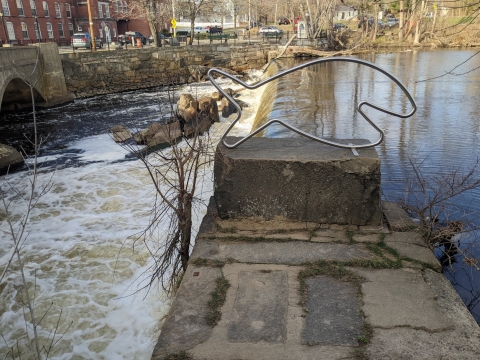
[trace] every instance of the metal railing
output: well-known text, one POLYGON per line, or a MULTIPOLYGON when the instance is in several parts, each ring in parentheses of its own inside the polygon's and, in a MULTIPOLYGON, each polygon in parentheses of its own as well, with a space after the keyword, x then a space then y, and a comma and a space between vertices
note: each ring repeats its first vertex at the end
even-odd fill
POLYGON ((384 132, 363 112, 363 107, 368 107, 393 116, 401 118, 406 118, 410 117, 416 112, 417 108, 415 101, 404 85, 394 76, 385 70, 374 64, 366 61, 353 58, 342 58, 328 58, 316 59, 311 61, 280 72, 270 77, 250 85, 224 71, 214 68, 210 69, 207 74, 211 82, 217 89, 237 110, 237 116, 222 136, 222 141, 223 145, 230 149, 235 148, 271 125, 277 123, 298 134, 318 142, 337 147, 351 149, 356 156, 356 149, 369 148, 380 144, 384 138, 384 132), (357 105, 357 110, 366 121, 379 133, 379 137, 375 142, 367 144, 344 144, 318 137, 303 131, 279 119, 273 119, 267 122, 251 133, 247 136, 232 144, 227 143, 225 139, 228 134, 240 119, 242 114, 242 110, 239 104, 224 90, 220 86, 215 80, 214 76, 215 72, 241 85, 246 89, 253 90, 258 88, 272 81, 299 70, 318 64, 328 62, 347 62, 363 65, 374 69, 385 75, 397 85, 398 85, 411 104, 412 110, 406 114, 401 114, 379 106, 367 101, 362 101, 357 105))

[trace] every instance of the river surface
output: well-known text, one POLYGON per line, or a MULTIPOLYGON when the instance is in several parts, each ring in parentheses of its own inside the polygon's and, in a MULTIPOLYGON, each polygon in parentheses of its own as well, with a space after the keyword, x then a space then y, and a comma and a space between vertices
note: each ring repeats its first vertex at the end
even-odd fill
MULTIPOLYGON (((109 138, 108 132, 112 126, 121 123, 133 130, 143 128, 169 114, 168 93, 153 90, 129 92, 80 100, 64 106, 39 112, 39 132, 46 138, 41 154, 42 169, 38 180, 40 187, 52 183, 51 189, 39 202, 28 224, 29 235, 23 248, 29 282, 35 285, 37 315, 49 309, 42 326, 46 329, 54 327, 62 311, 59 332, 63 337, 53 350, 53 359, 144 359, 149 357, 159 333, 158 323, 168 309, 169 300, 159 288, 135 294, 143 283, 150 259, 146 249, 132 247, 131 235, 144 229, 148 222, 154 192, 143 166, 109 138)), ((364 58, 388 70, 405 84, 417 101, 418 110, 412 119, 402 120, 371 111, 372 119, 385 131, 386 140, 376 148, 382 162, 382 190, 385 198, 403 193, 405 186, 404 181, 409 172, 408 159, 424 160, 424 170, 431 174, 452 165, 468 169, 479 154, 480 130, 480 71, 467 72, 480 66, 480 56, 475 56, 448 75, 444 75, 476 53, 472 50, 439 50, 371 55, 364 58)), ((408 112, 408 103, 397 88, 383 76, 351 64, 329 64, 315 68, 308 68, 279 82, 273 108, 257 106, 261 95, 257 92, 242 92, 242 99, 252 105, 236 130, 236 134, 248 134, 253 123, 252 111, 257 108, 261 116, 284 119, 307 131, 326 137, 376 139, 377 134, 354 112, 355 104, 364 99, 403 112, 408 112)), ((25 334, 19 278, 10 272, 7 285, 0 285, 0 330, 10 346, 25 334)), ((480 282, 477 271, 467 268, 460 259, 451 268, 444 271, 480 323, 480 282)), ((11 132, 31 134, 30 115, 0 115, 0 141, 23 146, 28 153, 28 144, 20 137, 10 137, 11 132)), ((0 178, 21 189, 28 184, 27 169, 0 178)), ((457 200, 469 210, 480 211, 479 190, 457 200)), ((7 263, 11 240, 0 232, 0 265, 7 263)), ((200 95, 212 92, 212 87, 205 83, 176 90, 200 95)), ((211 177, 206 175, 200 199, 205 203, 213 191, 211 177)), ((265 136, 285 137, 294 135, 276 125, 266 131, 265 136)), ((25 203, 14 201, 10 210, 16 220, 25 212, 25 203)), ((206 208, 198 206, 193 227, 198 228, 206 208)), ((4 209, 0 206, 0 229, 5 228, 4 209)), ((8 351, 0 340, 0 358, 8 351)), ((7 191, 8 200, 12 198, 12 191, 7 191)), ((288 67, 292 63, 284 62, 281 66, 288 67)))
MULTIPOLYGON (((49 358, 58 359, 145 359, 150 357, 159 334, 159 322, 169 309, 169 300, 160 288, 152 287, 149 292, 140 290, 149 276, 148 268, 151 261, 148 251, 138 243, 134 248, 132 235, 145 229, 149 222, 155 193, 148 175, 141 163, 111 139, 109 132, 113 125, 123 124, 134 132, 170 114, 169 96, 175 96, 175 104, 180 93, 188 93, 200 97, 211 94, 215 89, 209 82, 180 87, 169 93, 159 90, 128 92, 79 100, 67 105, 38 112, 38 132, 44 141, 41 151, 37 190, 49 186, 49 191, 41 197, 29 220, 27 227, 28 237, 23 245, 22 252, 29 284, 35 284, 35 311, 38 318, 47 312, 39 327, 43 345, 50 329, 55 329, 58 320, 59 325, 55 341, 60 340, 53 348, 49 358)), ((25 356, 25 324, 23 316, 21 285, 17 267, 13 266, 6 281, 0 286, 0 332, 10 348, 18 339, 25 356)), ((24 135, 31 139, 32 131, 31 113, 0 115, 0 142, 23 148, 28 153, 31 147, 24 135)), ((26 199, 30 178, 25 167, 7 176, 0 176, 0 183, 8 201, 14 198, 13 185, 26 199)), ((210 169, 202 180, 203 184, 197 192, 200 202, 195 208, 193 231, 197 230, 206 210, 206 203, 212 194, 213 188, 210 169)), ((0 232, 0 274, 8 261, 13 242, 7 234, 0 232)), ((15 222, 26 212, 26 203, 17 198, 10 203, 9 212, 15 222)), ((251 104, 250 115, 259 99, 252 94, 243 93, 242 99, 251 104)), ((7 230, 4 205, 0 205, 0 230, 7 230)), ((4 359, 9 350, 0 337, 0 358, 4 359)), ((245 119, 247 125, 240 124, 239 130, 248 133, 249 129, 248 110, 245 119)), ((220 124, 215 124, 210 132, 214 134, 220 124)), ((231 82, 219 81, 228 87, 231 82)))

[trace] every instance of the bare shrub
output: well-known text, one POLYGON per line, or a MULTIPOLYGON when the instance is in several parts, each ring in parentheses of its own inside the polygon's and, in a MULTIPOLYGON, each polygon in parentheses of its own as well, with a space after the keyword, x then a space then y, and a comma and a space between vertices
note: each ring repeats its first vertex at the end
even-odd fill
MULTIPOLYGON (((145 146, 132 141, 122 143, 121 146, 133 154, 140 160, 147 172, 154 190, 154 196, 148 226, 143 231, 132 236, 135 247, 144 246, 149 252, 153 261, 146 271, 147 279, 141 289, 148 289, 159 280, 165 291, 169 292, 177 288, 178 283, 187 267, 191 249, 192 229, 192 218, 197 204, 201 203, 201 199, 198 195, 203 192, 203 181, 210 179, 214 153, 214 146, 217 141, 212 140, 205 126, 205 119, 201 111, 195 115, 190 114, 188 121, 175 111, 176 100, 174 91, 169 87, 163 88, 169 95, 169 106, 167 110, 160 108, 162 123, 152 124, 149 129, 139 133, 151 138, 150 129, 156 127, 154 138, 161 137, 159 141, 150 142, 150 146, 145 146), (181 128, 180 134, 177 128, 181 128)), ((148 144, 150 140, 146 139, 144 143, 148 144)), ((141 136, 137 136, 137 140, 141 140, 141 136)))
POLYGON ((478 270, 478 260, 471 248, 477 245, 477 239, 479 214, 473 210, 461 205, 459 201, 460 196, 467 197, 472 191, 480 189, 480 176, 479 161, 478 157, 473 165, 466 171, 459 166, 454 168, 437 172, 430 175, 425 174, 423 167, 424 161, 416 162, 410 158, 409 163, 412 170, 405 183, 405 191, 403 195, 394 197, 394 201, 398 203, 419 222, 419 230, 429 247, 442 249, 443 253, 441 261, 444 264, 450 264, 454 261, 454 255, 461 253, 464 262, 478 270), (462 243, 462 239, 467 239, 462 243))

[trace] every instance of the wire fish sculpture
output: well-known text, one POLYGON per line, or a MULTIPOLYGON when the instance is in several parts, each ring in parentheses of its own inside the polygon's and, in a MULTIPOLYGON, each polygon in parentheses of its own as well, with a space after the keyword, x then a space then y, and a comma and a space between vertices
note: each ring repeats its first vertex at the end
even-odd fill
POLYGON ((380 144, 384 138, 384 133, 365 113, 362 108, 369 107, 390 115, 401 118, 409 118, 416 112, 417 108, 415 101, 404 85, 394 76, 380 67, 367 61, 353 58, 345 58, 338 57, 330 58, 318 59, 281 71, 277 74, 251 85, 246 83, 232 75, 216 68, 211 68, 207 74, 211 82, 218 90, 237 110, 235 119, 227 129, 221 139, 224 146, 231 149, 235 148, 266 128, 275 123, 280 124, 294 132, 310 139, 329 145, 341 148, 351 149, 355 155, 358 155, 356 149, 369 148, 380 144), (369 67, 385 75, 397 85, 398 85, 410 102, 412 109, 408 114, 402 114, 394 112, 366 101, 362 101, 357 105, 357 110, 368 123, 379 133, 379 137, 375 142, 371 143, 355 145, 353 144, 343 144, 312 135, 286 123, 279 119, 273 119, 267 122, 251 133, 238 141, 232 144, 226 142, 227 135, 240 119, 242 114, 242 110, 239 104, 227 93, 220 86, 214 79, 214 73, 219 74, 226 77, 250 90, 256 89, 268 83, 286 75, 294 72, 314 65, 331 62, 355 63, 369 67))

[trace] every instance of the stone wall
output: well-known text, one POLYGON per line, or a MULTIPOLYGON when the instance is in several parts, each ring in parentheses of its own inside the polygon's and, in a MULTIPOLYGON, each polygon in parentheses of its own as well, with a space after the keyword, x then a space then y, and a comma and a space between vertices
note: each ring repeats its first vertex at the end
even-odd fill
POLYGON ((266 62, 269 51, 276 49, 276 47, 268 44, 244 45, 231 45, 219 44, 217 45, 209 45, 136 49, 94 52, 80 51, 74 53, 61 55, 67 89, 74 94, 77 98, 144 88, 173 83, 179 84, 188 82, 190 77, 187 66, 194 65, 229 68, 237 71, 262 67, 266 62))

